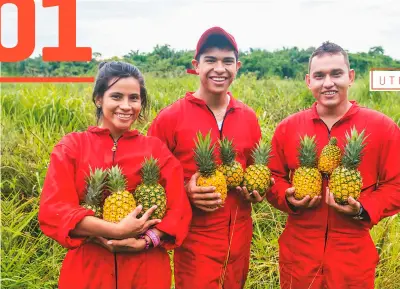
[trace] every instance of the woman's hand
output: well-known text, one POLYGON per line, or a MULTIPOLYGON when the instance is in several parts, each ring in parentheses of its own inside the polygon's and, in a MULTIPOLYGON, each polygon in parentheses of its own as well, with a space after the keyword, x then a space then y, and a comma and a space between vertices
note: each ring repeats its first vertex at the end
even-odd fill
POLYGON ((146 246, 146 241, 143 239, 129 238, 121 240, 108 240, 102 237, 94 237, 90 238, 91 243, 92 242, 100 245, 105 248, 109 251, 113 253, 130 253, 139 252, 144 250, 146 246))
POLYGON ((129 214, 116 225, 116 233, 117 239, 121 239, 134 238, 144 233, 151 227, 161 222, 161 219, 148 220, 152 213, 156 210, 157 206, 154 206, 147 210, 139 220, 136 216, 142 211, 142 206, 140 205, 129 214))
POLYGON ((78 223, 74 229, 70 231, 70 236, 82 238, 83 237, 105 237, 111 239, 124 239, 139 236, 153 226, 161 222, 161 219, 149 220, 151 215, 158 206, 154 206, 144 213, 142 217, 138 219, 137 216, 142 210, 142 206, 139 205, 127 216, 118 223, 114 223, 92 216, 86 216, 78 223))

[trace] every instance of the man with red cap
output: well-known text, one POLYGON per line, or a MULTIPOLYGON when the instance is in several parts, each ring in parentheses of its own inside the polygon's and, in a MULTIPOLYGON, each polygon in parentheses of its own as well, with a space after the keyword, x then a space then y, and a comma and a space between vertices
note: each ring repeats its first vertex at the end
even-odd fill
MULTIPOLYGON (((255 191, 249 194, 246 188, 238 188, 230 190, 223 206, 220 206, 221 200, 214 187, 198 187, 195 182, 199 176, 194 158, 194 152, 196 133, 200 131, 205 134, 211 131, 212 143, 218 144, 218 140, 226 137, 233 141, 237 155, 236 160, 240 162, 243 168, 252 163, 251 151, 262 136, 257 118, 253 110, 238 100, 228 91, 241 65, 238 59, 238 50, 235 38, 220 27, 212 27, 203 33, 198 42, 192 64, 194 68, 187 71, 200 77, 200 87, 194 92, 187 92, 185 96, 160 112, 149 129, 148 134, 158 137, 165 142, 171 151, 180 161, 184 169, 184 180, 193 211, 193 217, 189 233, 181 248, 174 250, 175 285, 177 289, 214 289, 223 288, 230 289, 243 288, 248 273, 252 232, 251 203, 261 202, 263 198, 255 191)), ((219 160, 218 148, 214 155, 219 160)))

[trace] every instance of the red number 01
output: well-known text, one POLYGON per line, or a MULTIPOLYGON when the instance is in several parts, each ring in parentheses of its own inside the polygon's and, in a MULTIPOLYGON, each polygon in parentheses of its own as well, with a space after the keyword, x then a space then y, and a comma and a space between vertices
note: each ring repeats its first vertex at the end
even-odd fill
MULTIPOLYGON (((43 7, 59 6, 59 47, 44 47, 42 53, 43 57, 43 61, 90 61, 92 57, 92 51, 90 47, 76 47, 76 0, 42 0, 43 7)), ((10 48, 5 47, 1 44, 1 33, 0 35, 0 61, 7 62, 12 62, 21 61, 27 58, 33 53, 35 46, 35 4, 34 0, 0 0, 0 9, 5 4, 14 4, 18 10, 18 37, 17 46, 10 48)))

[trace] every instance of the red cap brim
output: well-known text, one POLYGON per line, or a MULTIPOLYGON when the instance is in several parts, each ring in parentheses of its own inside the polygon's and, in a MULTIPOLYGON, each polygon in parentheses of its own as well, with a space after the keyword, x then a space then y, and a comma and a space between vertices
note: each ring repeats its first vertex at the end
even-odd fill
POLYGON ((189 74, 191 74, 198 75, 198 74, 195 69, 188 69, 185 71, 189 74))

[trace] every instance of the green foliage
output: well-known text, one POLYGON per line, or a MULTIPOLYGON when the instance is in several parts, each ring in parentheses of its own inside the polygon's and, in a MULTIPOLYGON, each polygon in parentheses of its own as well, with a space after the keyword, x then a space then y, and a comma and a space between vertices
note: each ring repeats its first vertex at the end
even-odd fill
MULTIPOLYGON (((239 75, 244 74, 252 73, 259 79, 265 77, 276 77, 284 79, 303 79, 308 69, 309 56, 310 57, 315 48, 301 49, 297 47, 288 48, 284 48, 271 52, 266 50, 250 48, 250 51, 240 51, 239 58, 242 63, 242 67, 239 71, 239 75)), ((194 54, 194 50, 174 50, 168 44, 155 46, 151 52, 146 53, 132 50, 121 57, 114 57, 104 60, 121 60, 134 64, 145 73, 152 73, 159 77, 179 77, 185 75, 186 69, 191 67, 191 61, 194 54)), ((6 75, 21 75, 30 76, 34 75, 47 76, 55 76, 84 75, 88 76, 95 75, 99 62, 102 57, 100 53, 94 51, 92 60, 87 62, 43 62, 41 56, 30 58, 21 62, 7 63, 2 63, 2 73, 6 75)), ((394 59, 384 54, 384 49, 380 46, 370 48, 368 53, 363 52, 359 53, 349 53, 349 57, 351 65, 360 75, 366 75, 371 67, 387 67, 400 68, 400 61, 394 59)))
MULTIPOLYGON (((92 84, 57 85, 45 84, 8 84, 1 87, 1 150, 2 158, 1 171, 2 249, 1 280, 4 288, 56 288, 62 259, 66 251, 54 241, 43 235, 39 229, 37 218, 39 196, 48 165, 50 154, 53 147, 66 133, 84 130, 90 125, 95 125, 95 107, 91 100, 92 84)), ((235 80, 231 91, 237 98, 252 107, 257 114, 265 140, 269 142, 276 126, 282 119, 293 113, 310 106, 315 101, 303 82, 291 79, 285 80, 273 77, 258 79, 255 73, 243 74, 235 80)), ((250 270, 246 288, 250 289, 279 289, 278 258, 278 239, 284 227, 286 216, 265 202, 253 207, 254 232, 252 242, 250 270)), ((395 216, 384 220, 372 230, 372 236, 380 255, 380 261, 376 273, 376 289, 397 289, 400 282, 400 226, 400 216, 395 216)), ((186 76, 172 79, 155 77, 153 73, 146 73, 147 86, 150 96, 150 108, 148 120, 136 126, 141 132, 146 133, 150 123, 160 110, 184 95, 186 90, 194 91, 198 84, 198 77, 186 76)), ((381 111, 400 124, 400 111, 399 92, 369 92, 368 79, 358 79, 350 91, 350 98, 358 101, 361 105, 381 111)), ((157 57, 164 55, 161 49, 157 57)), ((135 56, 139 62, 141 54, 135 56)))
POLYGON ((57 288, 59 270, 66 250, 40 232, 37 219, 38 209, 38 197, 25 198, 15 190, 13 193, 7 197, 2 196, 1 208, 2 214, 2 224, 1 253, 2 257, 1 268, 1 282, 2 288, 19 289, 30 289, 57 288))

